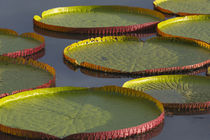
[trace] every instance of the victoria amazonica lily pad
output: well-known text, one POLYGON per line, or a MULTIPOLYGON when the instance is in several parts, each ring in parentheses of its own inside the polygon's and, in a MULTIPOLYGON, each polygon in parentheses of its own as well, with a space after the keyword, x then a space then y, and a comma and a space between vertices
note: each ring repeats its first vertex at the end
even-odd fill
POLYGON ((125 83, 124 83, 123 87, 125 87, 145 92, 156 98, 162 102, 167 106, 172 106, 176 107, 181 104, 185 105, 181 107, 194 108, 208 108, 210 105, 210 78, 208 77, 199 76, 179 75, 164 75, 162 76, 155 76, 131 80, 125 83))
POLYGON ((209 50, 198 45, 194 42, 180 39, 168 38, 154 38, 150 39, 145 42, 139 41, 137 38, 133 37, 120 36, 120 37, 113 36, 111 37, 107 37, 91 39, 86 40, 75 43, 65 48, 64 53, 64 57, 69 61, 74 64, 91 69, 108 72, 119 73, 137 74, 168 71, 190 69, 200 67, 208 63, 210 58, 210 54, 209 50))
POLYGON ((5 29, 1 29, 0 27, 0 55, 8 56, 13 57, 22 56, 26 56, 34 54, 40 51, 44 48, 44 38, 41 36, 37 34, 33 33, 26 33, 19 35, 14 31, 13 30, 5 29))
POLYGON ((23 92, 0 99, 0 130, 4 132, 16 135, 37 138, 65 138, 90 139, 101 139, 118 138, 143 133, 159 125, 164 120, 164 112, 162 104, 154 98, 142 92, 135 91, 130 89, 112 86, 106 86, 108 87, 92 88, 60 87, 56 88, 41 89, 23 92))
POLYGON ((5 93, 12 93, 16 91, 20 91, 22 90, 35 88, 44 87, 49 87, 53 85, 54 85, 55 75, 55 71, 53 68, 46 64, 37 61, 31 60, 27 60, 19 58, 14 59, 4 56, 0 56, 0 96, 1 98, 4 94, 5 93))
POLYGON ((90 33, 96 34, 94 33, 100 34, 113 33, 128 32, 132 32, 141 29, 153 27, 160 21, 164 19, 164 15, 158 12, 153 10, 134 7, 120 6, 75 6, 71 7, 63 7, 55 8, 47 10, 42 13, 42 17, 37 16, 39 15, 34 16, 34 24, 39 27, 45 29, 63 32, 80 33, 90 33))
POLYGON ((209 0, 185 0, 187 1, 179 0, 155 0, 154 2, 155 8, 163 12, 172 14, 170 13, 181 15, 198 14, 210 14, 210 4, 209 0))
POLYGON ((206 45, 209 49, 210 47, 209 42, 210 44, 210 36, 209 38, 210 32, 210 15, 196 15, 194 16, 177 17, 175 18, 169 19, 158 24, 158 33, 163 36, 178 37, 194 40, 197 40, 206 42, 206 45))

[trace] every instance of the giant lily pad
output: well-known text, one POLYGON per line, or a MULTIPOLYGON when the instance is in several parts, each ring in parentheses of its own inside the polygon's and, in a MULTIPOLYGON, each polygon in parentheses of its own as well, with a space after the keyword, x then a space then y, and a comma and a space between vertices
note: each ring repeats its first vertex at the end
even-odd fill
POLYGON ((196 15, 194 16, 177 17, 175 18, 169 19, 158 24, 158 33, 163 36, 176 37, 200 41, 200 43, 206 42, 206 47, 210 48, 210 36, 209 38, 210 32, 210 15, 196 15))
POLYGON ((153 10, 134 7, 120 6, 74 6, 72 7, 62 7, 50 9, 42 13, 42 17, 34 16, 34 24, 39 27, 50 30, 62 32, 80 33, 103 34, 109 33, 132 32, 140 29, 144 29, 154 27, 159 21, 165 19, 164 15, 158 12, 153 10))
POLYGON ((35 88, 42 87, 49 87, 53 85, 54 85, 55 72, 53 68, 46 64, 37 61, 31 60, 27 60, 19 58, 14 59, 4 56, 0 56, 0 97, 2 97, 4 92, 5 93, 11 93, 15 91, 17 91, 17 92, 22 90, 35 88))
POLYGON ((201 67, 209 62, 210 54, 209 50, 191 41, 186 41, 181 39, 167 38, 153 38, 144 42, 140 41, 136 38, 132 37, 128 37, 122 36, 118 37, 112 36, 114 37, 107 37, 91 39, 86 40, 75 43, 65 48, 64 53, 64 57, 72 63, 80 66, 101 71, 116 73, 139 74, 144 73, 148 73, 172 71, 190 69, 201 67))
POLYGON ((210 105, 210 78, 208 77, 199 76, 179 75, 165 75, 161 76, 157 76, 142 78, 131 80, 125 83, 124 83, 123 87, 126 87, 145 92, 156 98, 162 102, 167 105, 174 105, 183 104, 185 105, 181 107, 196 108, 196 107, 201 108, 208 108, 210 105))
POLYGON ((108 87, 94 88, 87 88, 65 87, 42 89, 28 91, 5 97, 0 100, 0 118, 1 116, 0 125, 0 130, 4 132, 16 135, 37 138, 53 138, 57 139, 66 137, 74 139, 74 138, 81 139, 104 139, 125 137, 131 135, 143 133, 159 125, 163 121, 164 115, 162 104, 154 98, 142 92, 114 86, 106 86, 108 87))
POLYGON ((154 3, 155 8, 163 12, 168 13, 172 13, 180 15, 204 14, 210 14, 210 4, 209 0, 185 0, 187 1, 179 0, 155 0, 154 3))
POLYGON ((33 33, 26 33, 19 35, 14 31, 13 30, 5 29, 1 29, 0 27, 0 55, 8 56, 13 57, 22 56, 26 56, 34 54, 40 51, 44 48, 44 38, 41 36, 37 34, 33 33))

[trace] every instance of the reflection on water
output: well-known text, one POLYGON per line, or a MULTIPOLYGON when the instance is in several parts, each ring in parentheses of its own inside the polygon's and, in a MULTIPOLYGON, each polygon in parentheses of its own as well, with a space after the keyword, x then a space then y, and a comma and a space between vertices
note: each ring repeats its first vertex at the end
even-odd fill
POLYGON ((45 54, 45 49, 42 49, 42 50, 38 52, 31 55, 26 56, 23 58, 27 59, 31 59, 36 60, 44 56, 45 54))
POLYGON ((0 140, 30 140, 30 139, 18 137, 10 135, 0 132, 0 140))
POLYGON ((127 78, 132 77, 128 75, 118 74, 109 73, 93 70, 81 67, 75 65, 70 63, 69 61, 64 58, 63 57, 63 61, 68 67, 68 68, 74 71, 80 70, 80 72, 86 75, 95 77, 104 78, 127 78))
POLYGON ((161 124, 152 130, 146 133, 139 135, 132 136, 127 138, 124 139, 126 140, 150 140, 150 139, 159 135, 163 129, 164 125, 164 123, 161 123, 161 124))
POLYGON ((184 110, 170 109, 165 109, 165 112, 167 116, 180 115, 197 115, 206 114, 210 114, 210 109, 201 111, 202 110, 184 110))
POLYGON ((98 34, 81 34, 65 33, 53 31, 48 30, 40 28, 36 26, 34 26, 34 30, 35 32, 46 36, 58 38, 65 39, 79 40, 83 40, 85 39, 98 37, 109 36, 123 36, 123 35, 127 36, 131 36, 139 38, 139 39, 149 37, 153 35, 156 35, 155 29, 151 29, 146 31, 139 31, 131 33, 114 33, 110 34, 110 33, 104 35, 100 34, 96 35, 98 34))
POLYGON ((80 72, 86 75, 94 77, 103 78, 138 78, 151 76, 160 75, 178 74, 195 75, 206 76, 207 74, 207 69, 206 67, 197 69, 196 70, 184 71, 180 72, 182 71, 174 72, 165 72, 159 73, 147 74, 141 75, 143 74, 125 74, 109 73, 101 71, 94 70, 78 66, 75 65, 71 63, 67 60, 64 58, 63 57, 63 61, 69 69, 73 71, 77 71, 80 70, 80 72))
POLYGON ((194 71, 188 73, 188 75, 196 75, 203 76, 207 76, 207 67, 203 67, 205 68, 201 68, 194 71))

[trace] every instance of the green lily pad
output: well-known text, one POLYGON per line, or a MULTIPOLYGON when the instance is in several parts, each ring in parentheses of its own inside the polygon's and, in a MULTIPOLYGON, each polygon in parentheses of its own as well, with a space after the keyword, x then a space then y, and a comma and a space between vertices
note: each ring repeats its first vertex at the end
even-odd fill
POLYGON ((173 18, 162 22, 158 24, 158 29, 159 31, 164 33, 159 33, 164 36, 165 36, 164 34, 170 35, 172 36, 176 36, 188 38, 200 40, 205 42, 210 43, 210 36, 209 38, 210 32, 210 15, 196 15, 198 16, 193 16, 179 17, 173 18))
POLYGON ((42 85, 46 83, 50 80, 54 78, 53 77, 49 72, 46 72, 46 71, 32 66, 20 64, 15 64, 7 62, 0 60, 0 94, 3 93, 10 93, 17 90, 29 89, 30 88, 35 88, 42 85))
MULTIPOLYGON (((42 37, 34 33, 25 33, 21 35, 16 35, 18 34, 14 31, 7 29, 0 29, 0 55, 11 53, 14 53, 18 51, 30 50, 30 51, 23 53, 29 55, 34 52, 35 53, 40 50, 35 50, 33 49, 38 48, 42 49, 43 47, 43 42, 35 38, 42 38, 42 37), (42 48, 39 47, 41 46, 42 48), (37 37, 34 37, 35 36, 37 37)), ((21 53, 20 55, 22 55, 21 53)))
POLYGON ((159 12, 153 10, 135 7, 119 6, 103 6, 97 5, 99 6, 80 6, 64 7, 60 7, 47 10, 42 13, 42 17, 35 15, 34 18, 34 24, 39 27, 42 28, 61 32, 88 33, 92 31, 91 29, 95 30, 99 29, 102 33, 106 28, 109 32, 116 33, 112 29, 107 27, 119 27, 119 31, 123 27, 121 31, 116 32, 124 32, 124 29, 131 29, 129 32, 144 28, 149 25, 149 24, 143 27, 137 26, 138 25, 146 23, 152 24, 150 26, 154 25, 165 18, 164 15, 159 12), (133 27, 128 27, 131 26, 133 27))
POLYGON ((42 17, 43 18, 39 21, 51 25, 55 25, 67 27, 100 27, 119 26, 126 26, 130 25, 139 24, 156 21, 160 21, 160 18, 154 16, 150 16, 143 14, 139 14, 130 12, 127 10, 129 9, 122 6, 77 6, 73 7, 70 7, 56 8, 48 10, 43 12, 42 17), (64 12, 59 12, 62 11, 64 12))
MULTIPOLYGON (((160 115, 163 110, 161 108, 161 103, 158 108, 156 103, 142 97, 137 97, 122 95, 119 90, 117 91, 113 90, 113 87, 97 88, 87 88, 65 87, 60 87, 58 88, 51 88, 28 91, 5 97, 0 100, 0 124, 7 127, 45 133, 46 134, 60 138, 63 138, 73 134, 82 133, 86 133, 116 130, 136 126, 155 119, 160 115)), ((117 89, 122 89, 124 88, 117 87, 117 89)))
POLYGON ((210 14, 210 4, 209 0, 185 0, 187 1, 179 0, 155 0, 154 3, 155 7, 156 7, 160 10, 167 13, 173 13, 178 14, 182 13, 189 14, 210 14))
POLYGON ((125 26, 137 24, 141 24, 149 22, 158 21, 158 18, 146 16, 147 15, 141 15, 125 13, 122 13, 114 11, 107 11, 107 13, 104 9, 104 12, 96 12, 98 11, 87 13, 70 13, 60 14, 43 18, 43 19, 39 21, 48 24, 60 26, 69 27, 100 27, 119 26, 125 26))
POLYGON ((87 40, 81 41, 77 43, 71 45, 65 48, 64 55, 67 60, 72 60, 71 62, 77 65, 83 66, 94 69, 100 70, 102 69, 97 69, 97 66, 101 66, 107 68, 104 71, 108 69, 113 69, 119 72, 127 72, 131 73, 153 69, 183 66, 196 64, 208 60, 210 57, 210 52, 206 49, 191 42, 186 41, 182 40, 178 40, 171 38, 154 38, 150 39, 145 42, 139 41, 138 38, 121 36, 122 37, 108 37, 98 38, 87 40), (90 65, 87 65, 83 65, 84 61, 90 65), (95 67, 88 66, 95 65, 95 67))
POLYGON ((195 103, 206 102, 210 101, 210 91, 209 93, 210 87, 210 78, 208 77, 197 76, 181 75, 164 75, 162 76, 157 76, 142 78, 131 80, 125 83, 124 83, 123 87, 131 88, 136 90, 143 91, 158 99, 159 100, 164 103, 195 103))

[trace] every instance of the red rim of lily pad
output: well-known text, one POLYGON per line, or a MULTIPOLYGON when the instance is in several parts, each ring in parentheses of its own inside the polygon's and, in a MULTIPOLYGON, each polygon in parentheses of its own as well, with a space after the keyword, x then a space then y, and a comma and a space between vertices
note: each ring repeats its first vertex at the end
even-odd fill
POLYGON ((21 50, 15 52, 5 53, 1 55, 3 56, 7 56, 15 58, 16 57, 25 57, 35 54, 39 52, 45 48, 45 41, 44 37, 35 33, 24 33, 20 35, 18 35, 18 33, 10 29, 6 29, 0 28, 0 33, 6 34, 7 35, 11 35, 13 36, 27 38, 32 39, 40 42, 40 45, 36 46, 33 48, 32 48, 21 50))
POLYGON ((124 35, 127 36, 133 36, 139 38, 139 39, 152 36, 152 35, 156 35, 156 31, 155 33, 156 27, 153 27, 155 28, 147 31, 137 32, 129 33, 125 33, 107 34, 103 35, 89 34, 80 34, 70 33, 60 32, 52 31, 44 29, 34 26, 34 31, 37 33, 47 36, 56 38, 67 39, 82 40, 90 38, 100 37, 113 35, 120 36, 124 35))
MULTIPOLYGON (((126 138, 126 140, 149 140, 154 137, 159 135, 162 131, 164 126, 164 123, 162 123, 150 131, 147 132, 142 134, 136 135, 126 138)), ((0 139, 5 140, 25 140, 26 138, 19 137, 17 136, 9 135, 5 133, 0 132, 0 139)), ((36 139, 31 139, 27 138, 27 140, 34 140, 36 139)), ((75 140, 77 140, 76 138, 75 140)), ((78 140, 80 140, 79 138, 78 140)))
POLYGON ((0 93, 0 98, 2 98, 6 96, 8 96, 12 94, 14 94, 25 91, 41 88, 54 87, 55 85, 55 78, 56 72, 55 74, 55 69, 47 64, 31 59, 25 59, 20 57, 14 58, 6 56, 0 56, 0 61, 1 61, 13 64, 19 64, 26 65, 34 67, 45 70, 46 72, 50 73, 53 77, 47 82, 41 85, 36 87, 32 87, 27 89, 22 89, 14 91, 10 93, 0 93))
POLYGON ((34 16, 33 21, 34 25, 40 28, 41 28, 53 31, 70 33, 95 34, 99 34, 106 35, 104 34, 123 33, 134 32, 139 30, 144 31, 154 29, 159 21, 145 23, 143 24, 139 24, 124 26, 96 27, 88 27, 84 28, 78 27, 68 27, 53 25, 47 24, 40 21, 42 18, 43 17, 45 17, 58 14, 60 13, 64 13, 68 12, 75 11, 81 12, 83 9, 84 11, 91 8, 93 9, 96 8, 106 9, 108 8, 114 9, 121 10, 121 9, 128 12, 129 13, 143 14, 156 17, 160 19, 161 20, 165 19, 165 16, 161 13, 154 10, 141 8, 137 7, 133 7, 123 6, 111 5, 97 6, 93 5, 95 6, 80 6, 64 7, 60 7, 47 10, 43 12, 41 18, 40 16, 36 15, 34 16))
MULTIPOLYGON (((162 124, 164 120, 164 108, 162 103, 156 99, 149 95, 143 92, 138 91, 126 88, 114 86, 103 86, 105 87, 89 88, 96 91, 100 91, 115 92, 122 94, 124 96, 132 96, 138 98, 138 97, 143 98, 152 102, 156 104, 155 105, 160 111, 160 115, 155 119, 139 125, 133 127, 116 130, 107 131, 99 132, 81 133, 73 134, 62 139, 62 140, 79 139, 108 139, 125 138, 129 136, 131 136, 139 134, 143 134, 152 130, 162 124)), ((27 138, 44 139, 61 140, 61 138, 40 132, 25 130, 17 128, 13 128, 5 126, 1 124, 0 125, 0 131, 6 133, 11 134, 16 136, 27 137, 27 138)), ((68 90, 68 87, 60 87, 56 88, 52 88, 47 90, 52 90, 56 89, 56 91, 64 90, 62 91, 68 90)), ((46 89, 39 89, 35 91, 37 92, 41 91, 46 89)), ((34 91, 29 91, 27 92, 31 92, 30 94, 35 94, 37 93, 32 93, 34 91)), ((20 95, 26 93, 27 91, 26 92, 20 93, 18 94, 20 95)), ((16 94, 17 97, 19 95, 17 94, 16 94)), ((12 97, 13 95, 9 96, 12 97)))
MULTIPOLYGON (((84 67, 80 67, 70 62, 64 58, 63 57, 63 62, 65 63, 67 67, 73 71, 81 70, 80 71, 80 72, 86 75, 94 77, 105 78, 139 78, 143 76, 139 75, 132 75, 116 73, 112 73, 101 71, 90 69, 84 67)), ((168 73, 170 72, 163 73, 165 72, 161 73, 158 73, 162 75, 163 74, 178 74, 193 75, 197 75, 202 73, 206 73, 207 76, 208 74, 207 69, 205 66, 204 68, 200 68, 190 71, 179 71, 168 73)), ((145 77, 148 76, 153 76, 158 74, 152 73, 150 74, 152 75, 147 74, 146 76, 146 74, 144 75, 145 77)), ((210 67, 209 70, 210 72, 210 67)), ((210 73, 209 74, 210 76, 210 73)))

